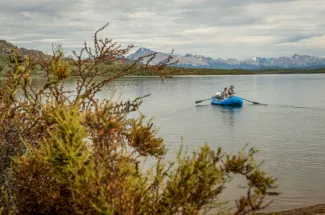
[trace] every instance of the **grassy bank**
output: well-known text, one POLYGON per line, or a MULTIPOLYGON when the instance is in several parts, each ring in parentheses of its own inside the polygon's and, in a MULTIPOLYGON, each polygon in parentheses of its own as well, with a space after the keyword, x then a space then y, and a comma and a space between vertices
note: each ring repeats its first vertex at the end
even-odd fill
MULTIPOLYGON (((166 70, 170 77, 177 75, 233 75, 245 75, 268 74, 312 74, 325 73, 325 68, 313 69, 273 69, 255 70, 233 69, 234 70, 223 69, 219 69, 197 68, 187 68, 171 67, 167 67, 166 70)), ((103 65, 101 69, 106 70, 108 75, 114 75, 116 70, 117 72, 122 65, 115 65, 111 66, 103 65)), ((147 70, 141 70, 136 72, 131 76, 157 76, 157 73, 147 70)))
MULTIPOLYGON (((312 74, 325 73, 325 68, 313 69, 275 69, 255 70, 233 69, 234 70, 220 69, 195 68, 184 68, 172 67, 168 67, 166 70, 170 77, 177 75, 233 75, 245 75, 268 74, 312 74)), ((141 70, 136 72, 131 76, 157 76, 157 73, 147 70, 141 70)), ((113 75, 118 69, 120 65, 116 65, 112 66, 103 66, 103 69, 107 71, 106 75, 113 75)))
MULTIPOLYGON (((232 70, 222 69, 210 69, 196 68, 198 69, 190 68, 174 68, 170 67, 167 71, 172 75, 245 75, 266 74, 306 74, 321 73, 325 73, 325 68, 317 69, 278 69, 252 70, 236 69, 232 70), (181 72, 177 71, 181 69, 181 72)), ((143 73, 139 73, 139 75, 151 75, 151 74, 144 72, 143 73)))

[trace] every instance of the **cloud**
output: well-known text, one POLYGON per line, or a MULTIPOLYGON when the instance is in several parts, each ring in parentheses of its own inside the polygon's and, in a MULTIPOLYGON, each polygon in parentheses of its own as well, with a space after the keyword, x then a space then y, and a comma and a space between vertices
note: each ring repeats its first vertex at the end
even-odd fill
POLYGON ((300 33, 300 34, 295 35, 291 37, 287 37, 282 40, 277 44, 275 45, 280 45, 292 43, 297 43, 297 42, 312 38, 316 38, 323 35, 320 33, 308 34, 304 34, 300 33))
POLYGON ((30 17, 30 13, 28 12, 20 12, 26 17, 30 17))
POLYGON ((82 0, 69 0, 69 2, 61 0, 13 0, 9 1, 1 0, 0 16, 1 39, 5 39, 17 46, 41 50, 45 52, 51 52, 51 42, 61 42, 67 52, 81 48, 85 39, 89 44, 93 39, 93 33, 107 22, 111 22, 107 29, 100 33, 101 37, 111 38, 124 45, 132 44, 149 48, 163 52, 170 52, 173 48, 177 54, 184 54, 188 53, 205 55, 216 58, 234 58, 243 59, 252 56, 279 57, 284 55, 305 54, 324 56, 325 52, 321 47, 324 43, 325 7, 323 0, 303 0, 299 1, 289 0, 172 0, 159 1, 139 0, 132 1, 124 0, 115 1, 99 0, 88 1, 82 0))
POLYGON ((324 49, 325 45, 325 33, 324 35, 307 38, 305 38, 298 40, 294 41, 290 41, 283 43, 277 44, 275 45, 280 46, 293 47, 291 48, 298 47, 307 47, 317 49, 324 49))

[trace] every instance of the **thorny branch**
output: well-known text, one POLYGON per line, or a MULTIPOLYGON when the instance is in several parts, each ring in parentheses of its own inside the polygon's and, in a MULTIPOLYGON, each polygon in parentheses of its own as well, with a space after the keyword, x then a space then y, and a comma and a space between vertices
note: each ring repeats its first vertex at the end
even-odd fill
POLYGON ((13 69, 6 74, 5 81, 0 90, 0 185, 5 189, 1 191, 0 208, 5 204, 5 211, 17 211, 23 214, 47 213, 62 214, 171 214, 198 214, 203 210, 219 208, 223 205, 218 198, 233 174, 243 175, 248 183, 247 195, 238 199, 236 214, 245 214, 266 208, 270 203, 264 203, 265 197, 279 193, 269 191, 275 188, 275 179, 267 176, 254 162, 255 150, 232 156, 222 153, 220 148, 215 152, 206 145, 191 156, 185 157, 179 151, 176 161, 168 165, 162 161, 167 151, 162 138, 157 137, 157 130, 151 121, 145 121, 144 115, 129 118, 129 113, 138 111, 143 99, 149 95, 140 96, 132 100, 117 102, 110 99, 101 100, 95 97, 103 88, 119 78, 143 70, 156 72, 162 79, 167 75, 166 68, 178 62, 172 62, 173 50, 167 58, 156 65, 151 64, 158 53, 152 53, 116 67, 112 66, 119 60, 125 61, 125 56, 134 46, 124 48, 109 39, 98 39, 98 33, 106 28, 108 23, 94 34, 94 51, 85 43, 79 54, 74 53, 76 59, 71 60, 65 59, 60 45, 53 47, 53 56, 44 58, 27 58, 16 60, 13 69), (155 171, 141 172, 138 167, 141 158, 154 157, 157 162, 155 171), (45 83, 39 87, 34 87, 31 76, 35 67, 42 69, 46 78, 45 83), (65 89, 72 74, 76 80, 75 89, 65 89))

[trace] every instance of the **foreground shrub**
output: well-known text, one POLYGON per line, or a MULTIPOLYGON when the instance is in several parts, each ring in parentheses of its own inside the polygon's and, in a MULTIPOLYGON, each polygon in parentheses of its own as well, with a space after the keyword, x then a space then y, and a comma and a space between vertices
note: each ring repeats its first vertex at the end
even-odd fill
POLYGON ((151 60, 155 57, 155 53, 143 57, 132 64, 126 64, 115 67, 114 71, 103 71, 101 65, 114 63, 128 53, 132 46, 122 49, 110 40, 98 40, 96 31, 94 39, 94 53, 86 44, 72 65, 65 60, 60 46, 55 48, 52 59, 37 60, 26 57, 23 62, 19 62, 6 74, 5 82, 0 91, 0 157, 1 167, 0 178, 1 192, 0 207, 3 214, 169 214, 194 214, 223 209, 225 205, 218 198, 234 175, 243 175, 247 180, 247 194, 236 201, 237 205, 236 209, 227 213, 244 214, 265 208, 270 202, 264 202, 264 198, 269 195, 276 195, 275 179, 266 175, 254 161, 255 149, 243 150, 237 155, 231 155, 222 152, 220 148, 215 152, 206 144, 189 156, 180 149, 175 162, 163 161, 167 150, 162 138, 157 137, 157 131, 153 124, 142 115, 138 117, 130 117, 130 113, 138 110, 144 96, 131 101, 121 102, 114 102, 110 100, 97 100, 96 95, 104 87, 122 76, 145 70, 159 74, 162 78, 168 74, 164 71, 171 62, 172 56, 154 67, 138 63, 145 58, 151 60), (32 70, 41 67, 47 79, 45 84, 39 89, 32 87, 32 70), (77 76, 76 90, 65 91, 64 84, 72 73, 77 76), (146 171, 139 167, 145 157, 155 158, 155 168, 146 171), (88 55, 87 59, 83 59, 84 54, 88 55))

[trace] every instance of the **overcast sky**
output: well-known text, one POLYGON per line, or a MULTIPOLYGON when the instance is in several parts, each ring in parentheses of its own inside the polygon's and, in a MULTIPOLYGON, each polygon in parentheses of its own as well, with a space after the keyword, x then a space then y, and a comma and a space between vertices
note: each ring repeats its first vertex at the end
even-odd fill
POLYGON ((304 54, 325 57, 325 0, 303 0, 299 1, 285 0, 154 0, 0 0, 0 39, 4 39, 20 47, 30 48, 50 52, 52 42, 61 42, 68 54, 73 50, 79 50, 85 40, 91 43, 95 31, 109 21, 110 25, 99 36, 108 37, 123 45, 132 44, 163 52, 169 52, 174 48, 176 54, 198 54, 218 58, 232 58, 243 59, 255 56, 271 57, 288 56, 295 54, 304 54))

